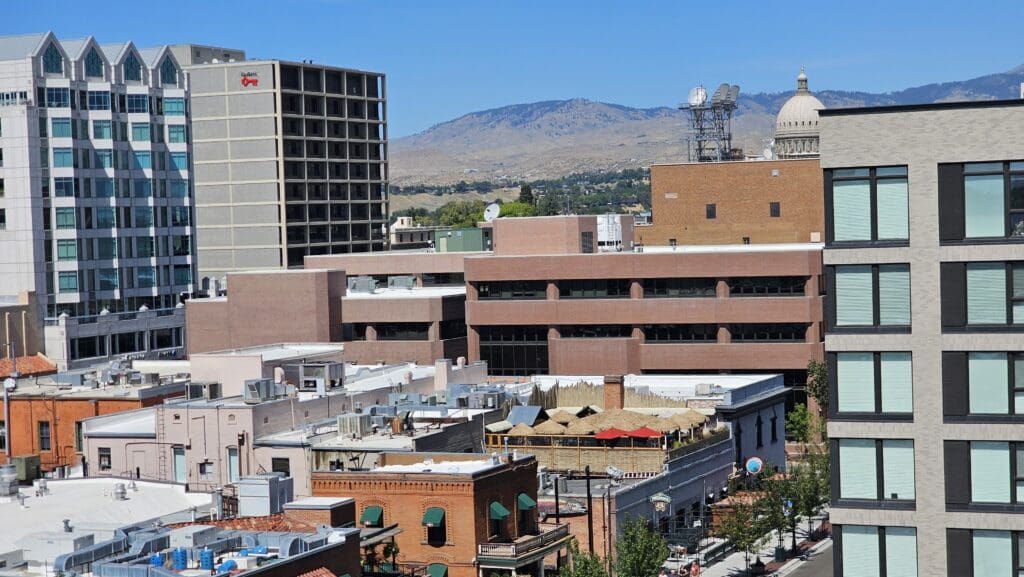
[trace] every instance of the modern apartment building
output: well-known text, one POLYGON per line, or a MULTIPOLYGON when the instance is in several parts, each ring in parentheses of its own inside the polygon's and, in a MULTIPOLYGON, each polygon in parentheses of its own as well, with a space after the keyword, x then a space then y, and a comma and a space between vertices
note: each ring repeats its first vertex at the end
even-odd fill
POLYGON ((821 160, 824 178, 826 225, 825 271, 827 292, 825 348, 831 376, 829 436, 833 458, 831 519, 836 540, 835 571, 836 576, 937 576, 1010 577, 1024 567, 1024 444, 1024 396, 1021 392, 1024 353, 1024 247, 1021 243, 1024 218, 1024 101, 1014 100, 821 111, 821 160))
MULTIPOLYGON (((204 60, 202 54, 189 69, 192 89, 193 132, 197 158, 195 165, 198 249, 201 277, 219 281, 230 271, 300 267, 306 255, 383 251, 387 243, 387 143, 385 83, 384 74, 277 60, 204 60)), ((187 45, 174 48, 194 55, 200 47, 215 55, 219 49, 187 45)))
POLYGON ((175 307, 193 288, 193 240, 188 80, 167 46, 141 50, 129 43, 100 45, 93 37, 61 41, 52 32, 0 38, 0 295, 31 295, 38 313, 33 317, 42 327, 33 333, 43 341, 28 349, 41 350, 61 369, 92 363, 105 358, 158 352, 176 354, 184 349, 184 310, 175 307))

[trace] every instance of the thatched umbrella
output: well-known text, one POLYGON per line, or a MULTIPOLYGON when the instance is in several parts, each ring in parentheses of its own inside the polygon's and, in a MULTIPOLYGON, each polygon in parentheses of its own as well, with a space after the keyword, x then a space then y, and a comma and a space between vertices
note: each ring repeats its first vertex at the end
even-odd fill
POLYGON ((534 433, 540 435, 563 435, 566 431, 566 427, 550 419, 533 428, 534 433))
POLYGON ((579 419, 569 424, 566 428, 564 434, 568 435, 583 436, 593 435, 596 429, 593 424, 587 421, 587 419, 579 419))
POLYGON ((566 425, 575 421, 578 420, 578 417, 564 410, 556 410, 548 414, 550 420, 562 425, 566 425))
POLYGON ((533 428, 528 425, 524 423, 519 423, 507 432, 506 435, 511 436, 527 436, 535 434, 533 428))

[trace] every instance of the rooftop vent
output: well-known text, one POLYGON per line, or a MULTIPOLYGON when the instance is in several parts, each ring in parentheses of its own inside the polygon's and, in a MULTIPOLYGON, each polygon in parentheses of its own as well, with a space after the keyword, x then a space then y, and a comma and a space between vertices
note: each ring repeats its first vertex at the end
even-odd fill
POLYGON ((372 293, 376 290, 377 286, 376 280, 371 277, 363 276, 359 276, 355 277, 351 277, 347 279, 347 287, 349 292, 360 293, 372 293))
POLYGON ((401 289, 412 290, 415 285, 415 277, 411 276, 392 276, 388 278, 388 289, 401 289))

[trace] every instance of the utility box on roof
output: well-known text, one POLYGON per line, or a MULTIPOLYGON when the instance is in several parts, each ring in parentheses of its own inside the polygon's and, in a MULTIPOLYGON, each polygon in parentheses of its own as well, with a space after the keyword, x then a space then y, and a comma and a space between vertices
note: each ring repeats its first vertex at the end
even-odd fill
POLYGON ((235 483, 238 490, 238 513, 240 517, 266 516, 282 512, 284 505, 293 500, 293 479, 285 476, 281 473, 270 473, 243 477, 235 483))
POLYGON ((40 456, 36 454, 13 457, 12 461, 16 468, 18 481, 22 483, 28 483, 40 477, 40 456))

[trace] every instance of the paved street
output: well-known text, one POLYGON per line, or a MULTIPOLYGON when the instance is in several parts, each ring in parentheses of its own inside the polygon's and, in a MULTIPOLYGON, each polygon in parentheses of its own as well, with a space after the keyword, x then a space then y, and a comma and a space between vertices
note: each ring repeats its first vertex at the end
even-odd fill
POLYGON ((829 545, 822 550, 818 552, 807 562, 801 565, 791 573, 788 573, 786 577, 831 577, 833 574, 833 552, 832 545, 829 545))

